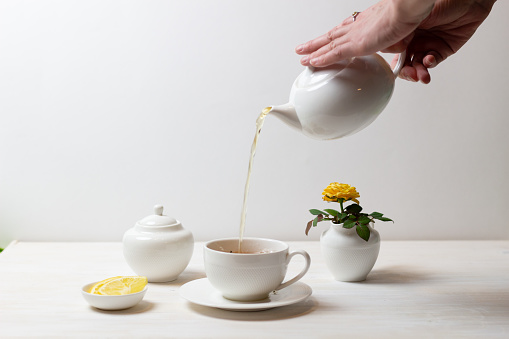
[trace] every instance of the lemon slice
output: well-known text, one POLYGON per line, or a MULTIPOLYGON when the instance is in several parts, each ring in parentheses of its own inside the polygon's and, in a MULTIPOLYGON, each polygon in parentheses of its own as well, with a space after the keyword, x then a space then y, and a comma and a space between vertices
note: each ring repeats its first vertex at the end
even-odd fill
POLYGON ((99 294, 98 291, 99 288, 103 286, 103 285, 109 281, 120 278, 123 278, 120 276, 115 276, 117 277, 112 277, 107 279, 101 280, 103 281, 97 282, 94 286, 93 285, 89 291, 89 293, 94 294, 99 294))
POLYGON ((143 276, 119 276, 106 279, 97 283, 91 288, 90 293, 102 295, 123 295, 127 294, 136 293, 142 291, 147 284, 147 278, 143 276))

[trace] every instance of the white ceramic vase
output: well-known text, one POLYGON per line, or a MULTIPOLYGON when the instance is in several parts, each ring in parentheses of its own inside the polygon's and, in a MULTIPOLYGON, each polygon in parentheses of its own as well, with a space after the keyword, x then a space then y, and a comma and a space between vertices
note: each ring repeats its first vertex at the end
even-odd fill
POLYGON ((147 277, 149 282, 166 282, 174 280, 185 270, 192 256, 194 247, 194 239, 192 233, 188 230, 184 229, 181 223, 174 218, 163 215, 163 207, 157 204, 154 208, 154 215, 151 215, 137 222, 134 227, 130 229, 124 234, 123 241, 123 250, 126 261, 136 274, 147 277))
POLYGON ((322 253, 326 265, 336 280, 347 282, 364 281, 373 267, 377 259, 380 247, 380 237, 378 232, 373 228, 372 224, 368 225, 371 233, 367 242, 358 236, 356 232, 355 227, 350 229, 343 228, 341 225, 331 223, 330 228, 322 233, 320 241, 322 253))

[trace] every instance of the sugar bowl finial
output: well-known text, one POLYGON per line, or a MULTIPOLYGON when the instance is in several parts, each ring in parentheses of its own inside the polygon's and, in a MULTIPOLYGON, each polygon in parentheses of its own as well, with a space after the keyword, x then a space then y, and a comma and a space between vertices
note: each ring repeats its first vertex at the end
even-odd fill
POLYGON ((163 209, 164 209, 163 205, 160 205, 158 204, 154 206, 154 214, 160 216, 164 215, 163 214, 163 209))

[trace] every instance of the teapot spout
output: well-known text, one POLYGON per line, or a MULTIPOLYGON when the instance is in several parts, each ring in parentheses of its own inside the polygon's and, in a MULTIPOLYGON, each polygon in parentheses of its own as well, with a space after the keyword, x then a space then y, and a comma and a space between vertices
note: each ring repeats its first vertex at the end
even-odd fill
POLYGON ((295 108, 292 104, 288 103, 287 104, 276 106, 272 106, 269 112, 270 114, 275 116, 285 123, 289 126, 299 131, 302 131, 302 126, 300 121, 297 115, 295 108))

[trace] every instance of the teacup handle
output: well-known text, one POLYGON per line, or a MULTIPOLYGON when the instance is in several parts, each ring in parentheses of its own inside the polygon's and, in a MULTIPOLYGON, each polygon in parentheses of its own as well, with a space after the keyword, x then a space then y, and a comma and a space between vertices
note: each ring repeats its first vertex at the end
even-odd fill
POLYGON ((393 71, 395 78, 397 78, 404 64, 406 57, 406 50, 399 54, 399 55, 397 63, 393 71))
POLYGON ((305 261, 305 266, 300 273, 293 278, 281 284, 275 289, 274 290, 276 291, 284 288, 296 282, 302 278, 307 272, 310 266, 310 262, 311 260, 309 255, 306 251, 302 250, 296 250, 289 253, 289 254, 286 261, 287 266, 289 264, 292 257, 296 255, 302 255, 304 258, 306 262, 305 261))

